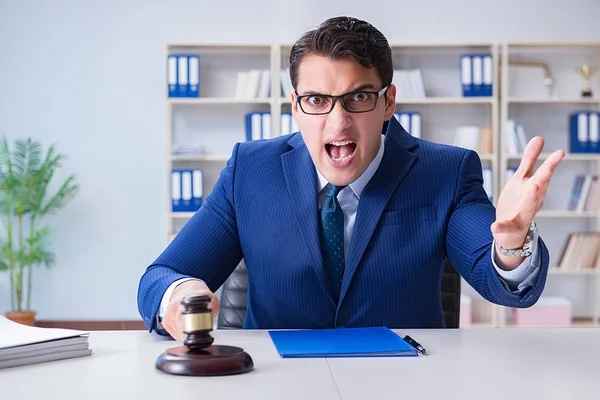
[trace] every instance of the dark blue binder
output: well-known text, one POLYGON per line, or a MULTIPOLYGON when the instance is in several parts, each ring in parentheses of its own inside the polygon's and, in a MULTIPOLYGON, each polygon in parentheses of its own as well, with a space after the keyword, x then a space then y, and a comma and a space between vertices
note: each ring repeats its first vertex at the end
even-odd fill
POLYGON ((178 56, 176 55, 170 55, 167 60, 167 74, 168 96, 171 98, 179 96, 177 84, 178 68, 178 60, 177 62, 178 56))
POLYGON ((188 57, 188 84, 187 97, 192 97, 196 98, 199 97, 199 88, 200 72, 200 59, 198 55, 192 55, 188 57))
POLYGON ((176 88, 177 92, 177 97, 188 97, 187 93, 189 89, 189 61, 188 56, 184 55, 179 55, 177 59, 177 81, 176 88))
POLYGON ((569 114, 569 151, 572 153, 586 153, 590 152, 589 145, 589 112, 585 111, 577 111, 569 114))
POLYGON ((462 93, 463 97, 468 97, 493 96, 493 59, 491 54, 487 53, 473 53, 460 56, 460 69, 462 93))
POLYGON ((272 340, 280 356, 285 358, 362 357, 385 357, 418 356, 417 350, 406 341, 386 327, 372 327, 367 328, 348 328, 304 330, 277 330, 269 331, 272 340))
POLYGON ((469 55, 462 55, 460 59, 460 67, 461 83, 462 93, 463 97, 470 97, 474 96, 473 83, 473 74, 472 57, 469 55))
POLYGON ((172 208, 172 212, 183 212, 187 211, 184 204, 182 197, 182 180, 181 175, 183 171, 180 169, 173 169, 171 173, 171 180, 170 182, 171 186, 172 208))

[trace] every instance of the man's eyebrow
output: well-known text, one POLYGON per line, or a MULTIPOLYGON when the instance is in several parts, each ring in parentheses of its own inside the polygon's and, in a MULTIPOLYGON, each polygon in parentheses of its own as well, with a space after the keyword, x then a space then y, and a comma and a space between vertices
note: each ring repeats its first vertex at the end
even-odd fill
MULTIPOLYGON (((363 84, 345 93, 350 93, 367 89, 373 89, 376 87, 372 84, 363 84)), ((312 95, 325 95, 323 93, 311 90, 309 90, 302 94, 303 96, 312 95)))

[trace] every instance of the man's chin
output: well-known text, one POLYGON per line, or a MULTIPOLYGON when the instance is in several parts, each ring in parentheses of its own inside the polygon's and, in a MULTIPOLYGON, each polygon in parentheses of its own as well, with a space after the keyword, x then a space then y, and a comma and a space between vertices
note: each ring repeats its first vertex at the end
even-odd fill
POLYGON ((328 165, 324 174, 322 174, 328 182, 334 185, 339 186, 346 186, 354 182, 359 176, 354 168, 346 168, 342 169, 338 168, 334 168, 328 165))

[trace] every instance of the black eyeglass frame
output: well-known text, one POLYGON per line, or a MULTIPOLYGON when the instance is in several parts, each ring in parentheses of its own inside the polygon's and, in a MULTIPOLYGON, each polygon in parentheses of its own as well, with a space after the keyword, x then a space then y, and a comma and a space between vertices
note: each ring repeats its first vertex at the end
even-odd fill
POLYGON ((302 112, 308 115, 325 115, 331 113, 337 101, 340 100, 342 106, 347 112, 352 113, 364 113, 373 111, 377 106, 379 98, 383 96, 389 87, 389 84, 377 92, 373 91, 357 90, 336 96, 333 95, 317 94, 298 95, 296 91, 296 102, 300 108, 302 112), (373 107, 371 109, 359 111, 353 111, 348 109, 343 99, 344 97, 361 93, 375 95, 376 97, 373 107), (320 112, 316 113, 312 112, 306 112, 303 108, 301 102, 302 98, 314 97, 314 96, 326 98, 331 99, 331 106, 329 110, 325 112, 320 112))

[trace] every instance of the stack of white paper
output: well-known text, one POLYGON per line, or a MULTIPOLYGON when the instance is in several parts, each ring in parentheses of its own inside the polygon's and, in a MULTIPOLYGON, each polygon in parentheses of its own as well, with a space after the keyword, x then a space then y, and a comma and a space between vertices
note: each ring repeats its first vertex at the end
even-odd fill
POLYGON ((0 368, 6 368, 63 359, 87 356, 93 354, 88 342, 89 332, 67 329, 31 327, 13 322, 0 315, 0 368))

